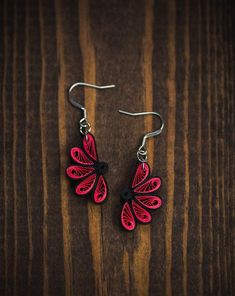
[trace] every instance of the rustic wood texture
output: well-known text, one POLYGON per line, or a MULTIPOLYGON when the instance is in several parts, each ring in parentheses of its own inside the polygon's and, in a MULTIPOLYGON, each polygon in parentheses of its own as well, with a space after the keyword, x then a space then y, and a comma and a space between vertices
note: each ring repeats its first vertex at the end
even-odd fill
POLYGON ((206 295, 235 295, 235 279, 234 178, 235 113, 234 86, 235 5, 233 0, 109 0, 57 0, 53 1, 39 0, 1 1, 0 16, 0 131, 0 181, 0 295, 67 295, 132 296, 159 295, 195 296, 206 295), (65 168, 70 163, 69 149, 80 142, 78 123, 81 113, 69 104, 67 97, 68 87, 77 80, 100 84, 116 84, 116 88, 103 91, 95 91, 89 88, 78 90, 77 97, 87 109, 90 123, 97 142, 99 157, 109 163, 107 178, 110 190, 108 202, 100 207, 76 198, 65 175, 65 168), (158 111, 165 120, 166 126, 162 135, 148 141, 149 161, 154 173, 162 177, 163 185, 159 193, 165 205, 153 215, 153 224, 138 227, 133 233, 127 233, 120 228, 119 219, 121 208, 119 192, 129 180, 143 133, 157 126, 152 117, 133 118, 119 114, 118 109, 133 111, 158 111))

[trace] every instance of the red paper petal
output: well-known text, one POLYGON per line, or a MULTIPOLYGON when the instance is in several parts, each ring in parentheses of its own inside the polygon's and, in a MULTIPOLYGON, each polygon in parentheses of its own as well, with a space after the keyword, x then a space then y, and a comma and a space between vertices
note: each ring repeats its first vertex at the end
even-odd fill
POLYGON ((86 167, 73 165, 73 166, 68 167, 66 171, 67 174, 70 178, 75 179, 79 179, 85 177, 91 173, 94 172, 95 169, 91 167, 86 167))
POLYGON ((133 200, 132 202, 132 207, 135 215, 138 220, 142 223, 149 223, 151 220, 151 214, 148 212, 143 208, 135 202, 133 200))
POLYGON ((139 165, 137 169, 133 180, 132 185, 133 188, 140 184, 141 183, 148 177, 150 169, 149 168, 148 164, 146 163, 143 163, 139 164, 139 165))
POLYGON ((123 206, 121 214, 121 221, 122 225, 126 230, 130 231, 134 229, 136 225, 136 223, 135 221, 129 205, 127 201, 123 206))
POLYGON ((73 149, 72 147, 70 154, 71 152, 71 156, 74 161, 80 164, 87 165, 92 165, 95 163, 92 160, 88 158, 85 154, 80 148, 74 147, 73 149))
POLYGON ((159 208, 162 204, 162 202, 161 198, 160 198, 156 196, 135 196, 136 200, 144 206, 150 209, 155 209, 159 208))
POLYGON ((80 183, 79 184, 76 188, 76 194, 79 195, 85 195, 89 193, 92 189, 95 183, 96 179, 96 174, 92 174, 80 183))
POLYGON ((94 199, 95 203, 100 203, 104 201, 106 199, 108 190, 107 191, 107 187, 105 179, 104 180, 103 176, 100 176, 98 180, 96 188, 94 194, 94 199))
POLYGON ((83 141, 83 146, 85 151, 93 160, 97 160, 97 154, 95 142, 93 135, 92 135, 88 133, 84 138, 83 141))
POLYGON ((136 188, 134 190, 135 193, 150 193, 156 191, 161 185, 161 179, 157 177, 153 177, 155 178, 152 178, 147 181, 143 184, 136 188))

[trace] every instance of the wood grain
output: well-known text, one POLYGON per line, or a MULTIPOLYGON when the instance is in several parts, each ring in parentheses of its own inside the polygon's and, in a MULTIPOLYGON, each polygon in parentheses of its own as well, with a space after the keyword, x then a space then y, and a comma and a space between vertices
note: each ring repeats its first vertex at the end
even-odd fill
POLYGON ((111 1, 99 0, 58 0, 52 1, 6 0, 1 2, 0 13, 0 156, 0 295, 103 295, 133 295, 137 296, 152 295, 214 295, 235 295, 235 208, 234 197, 235 191, 234 52, 235 4, 230 0, 161 0, 111 1), (87 88, 76 90, 77 100, 86 107, 89 121, 96 139, 99 157, 110 165, 107 179, 109 187, 109 197, 107 203, 97 206, 76 197, 65 175, 65 169, 70 162, 69 149, 81 141, 78 125, 81 113, 69 104, 67 96, 68 87, 77 80, 100 84, 116 84, 116 88, 100 91, 87 88), (158 122, 151 116, 134 118, 118 114, 118 109, 136 112, 154 110, 161 114, 165 122, 165 129, 161 136, 148 140, 148 155, 153 174, 161 176, 163 183, 159 193, 163 200, 163 207, 153 214, 153 222, 147 226, 139 225, 133 233, 127 233, 121 229, 119 219, 121 208, 119 193, 129 180, 136 162, 136 151, 140 144, 144 132, 157 128, 158 122))

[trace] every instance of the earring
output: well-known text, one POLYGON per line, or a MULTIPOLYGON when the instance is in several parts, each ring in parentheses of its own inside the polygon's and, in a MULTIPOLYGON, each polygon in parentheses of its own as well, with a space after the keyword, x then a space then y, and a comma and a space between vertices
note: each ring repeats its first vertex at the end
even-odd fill
POLYGON ((150 168, 147 162, 147 158, 146 139, 161 134, 164 127, 164 124, 161 117, 158 113, 154 112, 150 112, 132 113, 119 110, 120 113, 133 116, 148 115, 155 115, 160 118, 161 122, 161 127, 157 130, 153 132, 150 132, 144 135, 141 145, 137 152, 137 158, 140 163, 138 165, 131 183, 128 187, 121 192, 121 200, 123 204, 121 214, 121 224, 126 230, 131 231, 135 229, 136 225, 136 221, 143 223, 148 223, 151 221, 152 217, 148 210, 153 210, 158 208, 162 205, 162 201, 160 197, 156 196, 156 192, 161 185, 161 179, 158 177, 150 177, 150 168))
POLYGON ((108 164, 104 162, 99 161, 94 136, 90 133, 91 127, 87 120, 87 113, 85 107, 80 104, 74 100, 71 96, 72 91, 78 86, 85 86, 94 88, 99 89, 105 89, 115 87, 114 85, 103 86, 99 86, 81 82, 77 82, 69 88, 69 100, 72 105, 77 108, 81 109, 83 112, 83 117, 80 121, 80 132, 83 137, 81 148, 77 147, 73 147, 70 151, 70 155, 72 160, 74 164, 68 167, 66 171, 68 177, 74 181, 75 181, 75 192, 78 196, 83 197, 90 195, 92 195, 94 203, 99 204, 103 202, 106 198, 108 193, 108 189, 106 181, 103 175, 107 172, 108 168, 108 164))

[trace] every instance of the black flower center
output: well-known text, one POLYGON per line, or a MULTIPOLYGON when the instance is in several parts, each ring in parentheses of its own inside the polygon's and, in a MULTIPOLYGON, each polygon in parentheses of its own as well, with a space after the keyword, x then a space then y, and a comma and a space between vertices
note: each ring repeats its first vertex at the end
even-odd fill
POLYGON ((120 195, 122 200, 125 201, 131 200, 133 197, 133 193, 131 189, 129 188, 127 188, 123 190, 120 195))
POLYGON ((102 175, 106 173, 108 170, 108 164, 104 162, 97 162, 95 165, 95 166, 97 173, 102 175))

